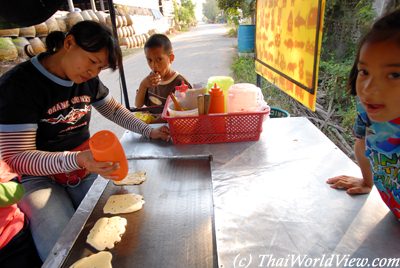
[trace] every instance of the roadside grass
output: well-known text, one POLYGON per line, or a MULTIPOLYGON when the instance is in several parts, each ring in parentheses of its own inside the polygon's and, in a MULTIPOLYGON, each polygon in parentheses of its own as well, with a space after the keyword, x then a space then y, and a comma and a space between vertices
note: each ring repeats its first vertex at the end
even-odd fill
POLYGON ((228 37, 237 37, 237 29, 235 28, 230 28, 227 33, 228 37))

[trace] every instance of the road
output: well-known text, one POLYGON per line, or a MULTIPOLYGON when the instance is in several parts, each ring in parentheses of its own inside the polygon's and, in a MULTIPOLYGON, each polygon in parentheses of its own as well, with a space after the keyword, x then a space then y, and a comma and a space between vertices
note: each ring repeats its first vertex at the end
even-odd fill
MULTIPOLYGON (((188 32, 181 33, 170 38, 171 39, 175 56, 175 60, 171 67, 182 74, 192 83, 207 82, 208 77, 216 75, 231 75, 230 66, 236 50, 236 39, 227 37, 227 29, 224 25, 216 24, 200 24, 195 28, 188 32)), ((132 107, 134 103, 135 92, 141 81, 150 71, 144 56, 143 48, 137 50, 131 55, 124 57, 124 66, 130 104, 132 107)), ((100 130, 106 129, 111 130, 120 138, 125 130, 103 117, 93 108, 90 130, 92 134, 100 130)), ((113 97, 121 102, 121 93, 119 77, 119 71, 113 72, 107 70, 100 73, 100 78, 105 85, 109 88, 113 97)))

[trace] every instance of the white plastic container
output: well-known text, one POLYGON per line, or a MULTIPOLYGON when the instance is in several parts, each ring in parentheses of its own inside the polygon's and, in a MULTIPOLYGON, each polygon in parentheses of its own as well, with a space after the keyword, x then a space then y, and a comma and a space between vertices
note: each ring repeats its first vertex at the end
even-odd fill
POLYGON ((228 103, 227 107, 228 109, 228 113, 247 112, 258 111, 267 104, 264 101, 262 93, 260 88, 252 84, 248 83, 238 83, 240 84, 235 84, 230 87, 228 91, 228 103))
POLYGON ((187 109, 191 109, 197 107, 197 97, 201 94, 207 93, 205 88, 194 88, 192 89, 188 89, 184 92, 179 91, 177 90, 175 91, 175 95, 178 101, 181 105, 183 107, 187 109))

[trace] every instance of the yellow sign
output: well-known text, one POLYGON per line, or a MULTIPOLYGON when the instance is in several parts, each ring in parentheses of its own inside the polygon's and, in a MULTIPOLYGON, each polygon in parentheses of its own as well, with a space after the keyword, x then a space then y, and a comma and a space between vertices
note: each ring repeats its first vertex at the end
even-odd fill
POLYGON ((310 109, 315 111, 318 76, 319 58, 322 39, 322 33, 323 17, 325 5, 325 0, 257 0, 256 27, 256 72, 310 109))

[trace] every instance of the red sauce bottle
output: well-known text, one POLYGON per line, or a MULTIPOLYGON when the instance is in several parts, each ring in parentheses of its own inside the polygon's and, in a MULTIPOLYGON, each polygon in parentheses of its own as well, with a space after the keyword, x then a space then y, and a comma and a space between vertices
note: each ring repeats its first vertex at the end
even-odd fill
POLYGON ((218 87, 216 83, 215 82, 214 87, 211 88, 209 92, 211 97, 210 104, 209 113, 224 113, 225 111, 225 103, 223 91, 218 87))

